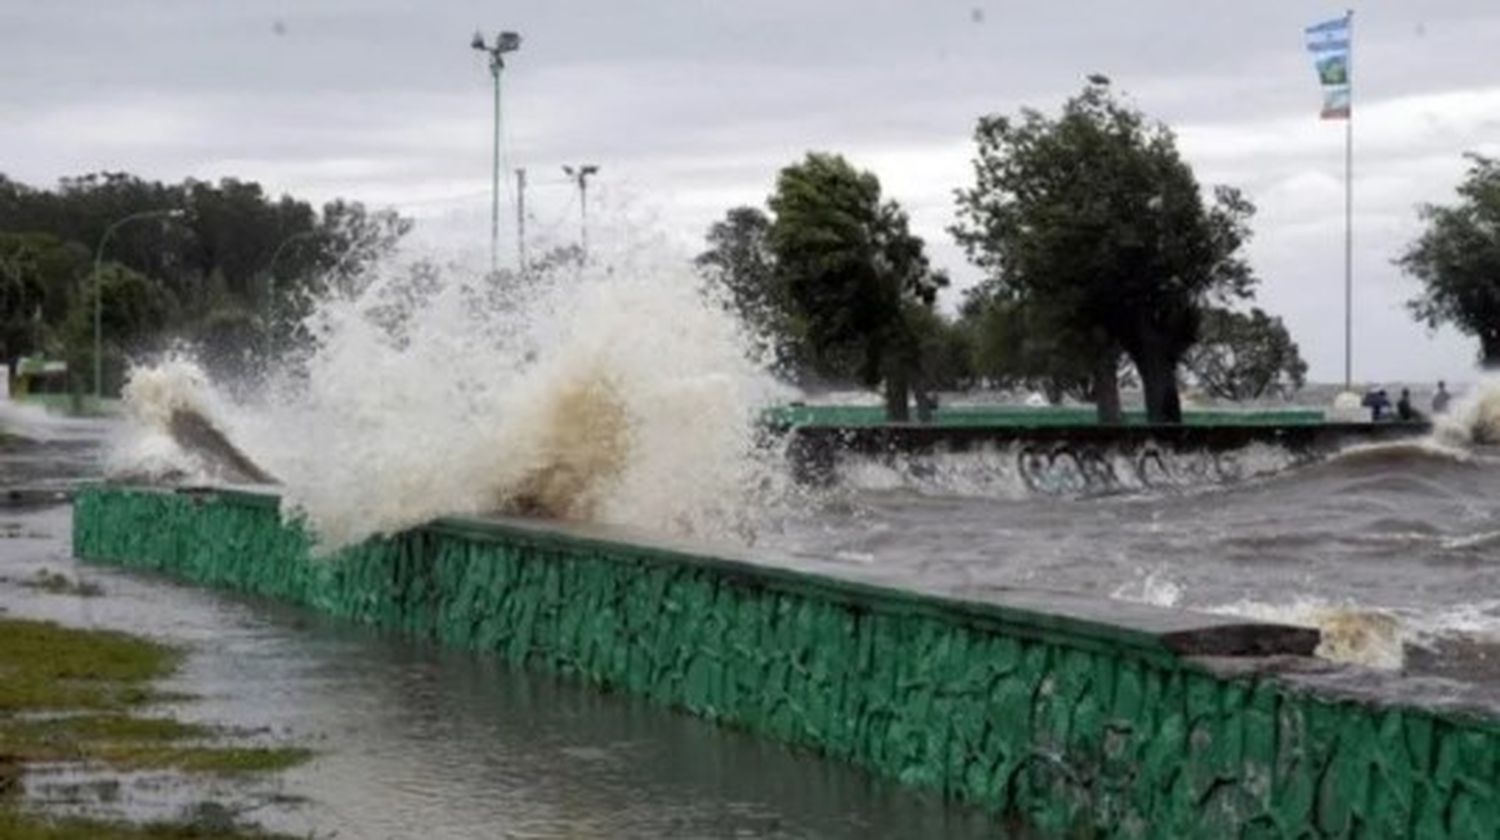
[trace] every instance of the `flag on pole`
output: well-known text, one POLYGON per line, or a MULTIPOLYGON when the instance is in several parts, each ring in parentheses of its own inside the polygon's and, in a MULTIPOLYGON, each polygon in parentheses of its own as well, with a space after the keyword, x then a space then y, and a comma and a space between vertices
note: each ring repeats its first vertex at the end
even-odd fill
POLYGON ((1349 119, 1351 108, 1351 89, 1350 60, 1351 51, 1350 18, 1346 16, 1314 25, 1305 30, 1307 48, 1312 54, 1323 92, 1323 106, 1321 114, 1322 119, 1349 119))

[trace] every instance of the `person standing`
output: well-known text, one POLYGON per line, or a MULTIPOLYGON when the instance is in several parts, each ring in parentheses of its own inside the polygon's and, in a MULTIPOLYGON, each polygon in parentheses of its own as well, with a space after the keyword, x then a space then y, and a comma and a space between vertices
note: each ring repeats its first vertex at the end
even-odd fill
POLYGON ((1396 406, 1396 416, 1398 420, 1405 422, 1409 422, 1417 419, 1417 415, 1412 403, 1409 389, 1403 388, 1396 406))
POLYGON ((1363 406, 1371 410, 1371 422, 1378 422, 1389 418, 1389 413, 1391 409, 1391 404, 1384 388, 1367 392, 1362 402, 1363 406))
POLYGON ((1432 401, 1432 410, 1434 414, 1441 414, 1446 412, 1452 395, 1446 390, 1445 381, 1439 381, 1436 392, 1432 401))

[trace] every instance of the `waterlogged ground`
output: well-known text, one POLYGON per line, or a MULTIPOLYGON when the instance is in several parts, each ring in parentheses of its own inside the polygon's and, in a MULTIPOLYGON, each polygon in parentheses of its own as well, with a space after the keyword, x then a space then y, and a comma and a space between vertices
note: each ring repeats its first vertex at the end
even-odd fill
MULTIPOLYGON (((101 812, 130 810, 129 798, 116 810, 126 778, 144 789, 153 779, 158 789, 201 790, 210 795, 216 782, 262 776, 305 761, 311 753, 302 748, 264 743, 261 733, 180 721, 163 707, 190 702, 190 697, 161 691, 158 682, 177 668, 181 653, 167 645, 114 631, 69 627, 53 622, 0 616, 0 781, 0 837, 57 839, 114 837, 169 838, 196 836, 272 838, 241 822, 235 810, 212 798, 181 805, 174 819, 129 820, 101 812)), ((37 588, 50 594, 97 598, 103 592, 51 573, 37 578, 37 588)), ((240 801, 250 792, 248 788, 232 795, 240 801)))
MULTIPOLYGON (((128 630, 185 650, 179 670, 157 683, 159 690, 193 697, 161 707, 185 724, 232 728, 253 740, 311 748, 315 755, 305 764, 252 778, 189 778, 157 771, 41 774, 26 781, 28 802, 58 811, 112 818, 249 822, 294 836, 379 838, 574 837, 994 837, 997 829, 990 817, 818 759, 633 700, 510 669, 492 659, 385 637, 272 603, 232 597, 135 574, 78 564, 69 555, 70 508, 57 504, 21 504, 14 500, 0 507, 0 617, 49 619, 69 626, 128 630)), ((41 476, 7 459, 4 484, 65 486, 71 475, 90 473, 94 448, 74 442, 45 455, 32 451, 23 460, 47 471, 41 476)))

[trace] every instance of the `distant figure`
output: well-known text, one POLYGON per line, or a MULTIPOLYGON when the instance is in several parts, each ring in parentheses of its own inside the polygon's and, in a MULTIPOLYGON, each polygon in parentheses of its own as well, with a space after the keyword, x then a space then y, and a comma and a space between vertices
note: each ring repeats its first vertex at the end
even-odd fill
POLYGON ((1399 420, 1408 422, 1418 419, 1418 415, 1412 405, 1410 392, 1408 388, 1403 388, 1399 399, 1396 406, 1396 415, 1399 420))
POLYGON ((1437 391, 1432 400, 1432 412, 1435 414, 1442 414, 1446 412, 1451 399, 1451 395, 1446 389, 1444 381, 1439 381, 1437 391))
POLYGON ((919 388, 914 390, 918 423, 929 423, 933 421, 935 412, 939 405, 939 400, 936 394, 928 391, 924 388, 919 388))
POLYGON ((1378 389, 1366 393, 1362 401, 1362 405, 1370 409, 1372 422, 1377 422, 1387 419, 1391 406, 1387 393, 1384 389, 1378 389))

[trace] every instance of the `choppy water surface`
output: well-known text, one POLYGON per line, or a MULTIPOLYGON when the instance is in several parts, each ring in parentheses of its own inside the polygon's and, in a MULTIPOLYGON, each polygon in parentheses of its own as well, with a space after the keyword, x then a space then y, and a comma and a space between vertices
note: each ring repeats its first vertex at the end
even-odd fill
POLYGON ((1011 452, 946 457, 915 466, 866 463, 843 471, 845 482, 817 512, 789 520, 764 542, 795 553, 809 565, 899 585, 914 583, 974 598, 1003 587, 1053 589, 1321 626, 1331 635, 1372 618, 1382 631, 1359 649, 1333 651, 1336 657, 1387 668, 1410 667, 1487 679, 1500 653, 1500 454, 1482 447, 1461 449, 1416 442, 1356 447, 1326 461, 1301 465, 1263 456, 1267 469, 1105 495, 1061 495, 1032 492, 1019 482, 1011 452), (1440 647, 1447 653, 1436 662, 1430 654, 1440 647))

